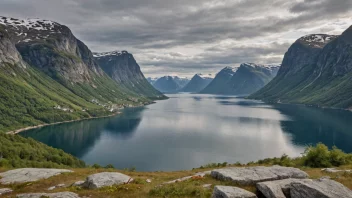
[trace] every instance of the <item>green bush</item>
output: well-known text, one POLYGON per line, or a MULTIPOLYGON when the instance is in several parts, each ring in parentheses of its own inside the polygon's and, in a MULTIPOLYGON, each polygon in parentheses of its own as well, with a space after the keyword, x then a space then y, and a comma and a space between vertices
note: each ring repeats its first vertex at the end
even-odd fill
POLYGON ((84 162, 69 154, 68 154, 61 150, 53 148, 29 138, 25 138, 21 136, 17 135, 8 135, 0 132, 0 167, 13 168, 22 168, 26 167, 41 168, 68 168, 72 167, 75 168, 86 167, 84 162))

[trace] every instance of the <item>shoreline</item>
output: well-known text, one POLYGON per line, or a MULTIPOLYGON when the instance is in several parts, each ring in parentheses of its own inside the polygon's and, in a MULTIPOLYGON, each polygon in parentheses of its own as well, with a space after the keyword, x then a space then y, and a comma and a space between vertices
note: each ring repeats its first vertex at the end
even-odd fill
POLYGON ((75 120, 71 120, 58 122, 52 123, 42 124, 34 126, 31 126, 15 130, 6 132, 4 133, 10 135, 15 135, 28 130, 40 128, 47 126, 56 125, 67 123, 77 122, 80 121, 96 119, 112 117, 123 113, 119 111, 120 112, 116 112, 113 114, 105 116, 95 117, 84 118, 75 120))

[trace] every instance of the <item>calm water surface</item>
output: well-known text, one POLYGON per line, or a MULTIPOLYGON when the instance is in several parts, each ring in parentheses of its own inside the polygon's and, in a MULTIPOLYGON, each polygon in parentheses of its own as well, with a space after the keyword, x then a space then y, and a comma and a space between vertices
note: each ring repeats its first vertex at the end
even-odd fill
POLYGON ((97 163, 103 165, 112 164, 118 168, 125 168, 134 167, 140 171, 175 170, 190 169, 214 162, 244 163, 270 157, 278 157, 285 153, 291 156, 299 156, 304 150, 305 146, 321 142, 331 147, 335 145, 347 152, 352 152, 352 113, 347 111, 332 110, 290 105, 269 105, 261 102, 233 97, 208 95, 175 94, 169 96, 170 100, 158 101, 154 104, 145 107, 125 109, 122 114, 114 117, 90 120, 44 127, 20 133, 24 136, 31 137, 51 146, 62 149, 80 158, 90 164, 97 163))

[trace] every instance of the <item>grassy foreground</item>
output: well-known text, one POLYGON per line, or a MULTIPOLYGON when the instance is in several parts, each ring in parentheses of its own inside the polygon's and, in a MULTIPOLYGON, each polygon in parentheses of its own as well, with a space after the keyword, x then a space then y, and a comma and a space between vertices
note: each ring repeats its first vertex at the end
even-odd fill
MULTIPOLYGON (((41 192, 51 192, 70 191, 79 194, 81 197, 88 196, 93 198, 98 197, 123 197, 176 197, 211 197, 212 190, 215 185, 224 185, 235 186, 233 183, 218 181, 208 176, 204 178, 193 178, 187 181, 159 186, 161 184, 168 181, 191 175, 199 171, 212 170, 212 168, 202 169, 197 169, 190 171, 162 172, 138 172, 120 171, 111 169, 80 168, 82 169, 71 169, 75 172, 64 174, 36 182, 30 183, 4 186, 0 184, 0 188, 5 187, 9 187, 13 189, 14 193, 7 195, 10 197, 20 193, 41 192), (50 187, 60 184, 72 185, 71 184, 80 180, 84 180, 88 175, 101 172, 107 172, 111 172, 115 171, 126 174, 134 178, 132 183, 119 186, 105 188, 94 190, 89 190, 73 187, 60 188, 56 190, 50 191, 46 190, 50 187), (208 189, 203 187, 204 183, 213 185, 208 189), (151 179, 151 183, 146 182, 147 179, 151 179)), ((343 184, 347 187, 352 190, 352 174, 345 174, 337 173, 331 174, 322 172, 320 168, 301 168, 306 172, 314 179, 324 176, 328 176, 337 181, 343 184)), ((255 192, 255 186, 241 186, 241 187, 250 191, 255 192)), ((340 169, 352 169, 352 165, 340 167, 340 169)), ((0 171, 5 171, 5 169, 0 169, 0 171)))
MULTIPOLYGON (((187 176, 191 176, 198 172, 212 170, 217 168, 230 167, 269 166, 276 164, 279 165, 297 167, 309 174, 310 178, 315 179, 327 176, 336 181, 341 183, 352 190, 352 173, 326 173, 321 170, 322 167, 330 167, 335 166, 342 170, 352 170, 352 154, 347 154, 336 148, 329 150, 324 144, 317 144, 317 147, 308 147, 302 157, 295 158, 291 158, 285 155, 279 158, 264 159, 257 162, 251 162, 245 165, 238 163, 234 164, 220 163, 209 164, 189 171, 161 172, 136 172, 132 169, 126 170, 116 170, 111 165, 106 168, 102 168, 98 165, 86 168, 73 168, 74 173, 67 173, 36 182, 22 184, 0 185, 0 188, 7 187, 15 191, 7 197, 13 197, 17 194, 24 193, 45 192, 47 193, 65 191, 70 191, 78 194, 82 197, 122 197, 203 197, 211 197, 214 185, 221 185, 236 186, 232 182, 218 181, 209 176, 203 178, 199 177, 194 177, 189 180, 172 184, 162 184, 166 182, 187 176), (131 176, 135 180, 128 184, 103 188, 94 190, 89 190, 78 187, 70 187, 70 185, 77 181, 84 180, 89 175, 100 172, 119 172, 131 176), (49 192, 47 188, 65 183, 66 187, 57 189, 49 192), (211 188, 203 188, 204 184, 211 184, 211 188), (145 180, 151 179, 150 184, 145 180)), ((248 190, 257 193, 255 186, 239 186, 248 190)), ((0 173, 13 168, 0 168, 0 173)))

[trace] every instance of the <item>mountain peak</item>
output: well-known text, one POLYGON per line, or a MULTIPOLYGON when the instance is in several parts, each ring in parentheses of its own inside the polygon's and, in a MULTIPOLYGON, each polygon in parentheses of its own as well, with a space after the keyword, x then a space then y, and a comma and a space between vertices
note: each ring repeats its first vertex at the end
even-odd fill
POLYGON ((9 17, 6 17, 0 16, 0 24, 4 24, 2 25, 17 27, 17 30, 19 26, 25 27, 29 30, 30 29, 41 30, 52 31, 56 31, 56 26, 62 26, 58 23, 50 20, 45 20, 37 18, 17 19, 9 17))
POLYGON ((227 71, 236 72, 238 68, 234 67, 230 67, 228 66, 224 68, 223 67, 222 71, 227 71))
POLYGON ((129 54, 128 51, 124 50, 120 51, 116 51, 106 52, 97 53, 99 52, 95 52, 94 51, 93 56, 96 58, 108 56, 119 56, 127 54, 129 54))
POLYGON ((194 75, 204 79, 205 78, 213 78, 212 74, 205 74, 199 73, 194 75))
POLYGON ((318 48, 322 48, 328 43, 338 37, 339 36, 334 35, 322 34, 309 34, 311 35, 307 35, 302 37, 301 38, 297 40, 301 42, 302 42, 307 45, 311 47, 318 48))

